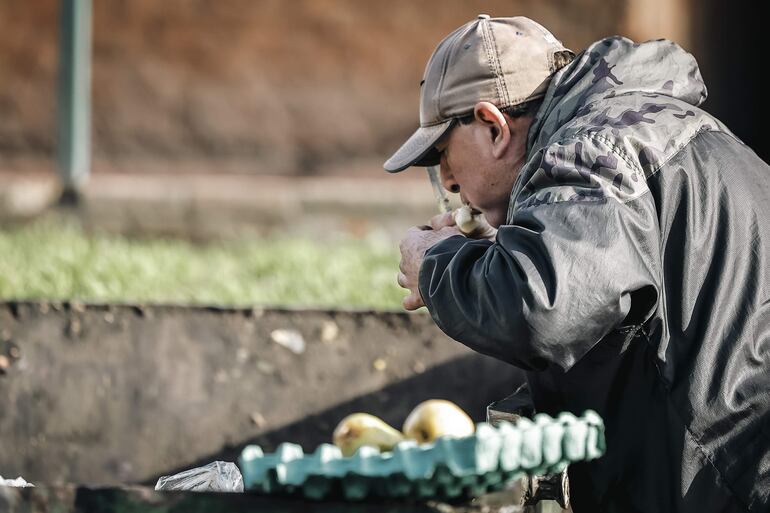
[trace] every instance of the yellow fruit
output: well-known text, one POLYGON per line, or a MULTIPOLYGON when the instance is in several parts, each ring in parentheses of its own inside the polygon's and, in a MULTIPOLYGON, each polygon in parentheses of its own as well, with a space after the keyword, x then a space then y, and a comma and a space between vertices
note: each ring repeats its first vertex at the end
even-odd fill
POLYGON ((461 232, 465 234, 470 234, 480 227, 481 225, 478 219, 479 214, 475 214, 469 205, 466 204, 452 212, 456 225, 461 232))
POLYGON ((408 416, 403 426, 403 432, 406 437, 422 443, 431 442, 440 437, 445 436, 463 437, 473 434, 475 430, 475 426, 472 420, 461 408, 449 401, 432 399, 420 403, 408 416))
POLYGON ((354 413, 344 418, 335 429, 333 435, 333 444, 340 448, 343 456, 352 456, 359 447, 366 445, 375 447, 382 451, 389 451, 399 442, 404 439, 403 434, 377 417, 366 413, 354 413))

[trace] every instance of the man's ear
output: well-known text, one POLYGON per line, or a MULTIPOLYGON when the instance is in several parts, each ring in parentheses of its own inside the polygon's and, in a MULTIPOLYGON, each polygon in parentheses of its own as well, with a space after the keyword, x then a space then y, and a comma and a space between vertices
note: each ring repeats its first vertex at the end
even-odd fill
POLYGON ((490 141, 492 145, 492 153, 495 158, 501 158, 507 150, 511 140, 511 133, 506 118, 503 114, 493 103, 482 101, 476 104, 474 108, 474 116, 479 121, 489 130, 490 141))

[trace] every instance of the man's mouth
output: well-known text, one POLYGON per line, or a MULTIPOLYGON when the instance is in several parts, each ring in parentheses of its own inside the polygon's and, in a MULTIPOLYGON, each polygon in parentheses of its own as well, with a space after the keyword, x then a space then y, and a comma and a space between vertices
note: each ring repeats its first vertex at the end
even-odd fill
POLYGON ((461 198, 463 205, 466 205, 470 210, 473 215, 476 215, 484 213, 468 201, 463 198, 461 198))
POLYGON ((468 206, 471 210, 471 212, 475 214, 480 213, 480 211, 478 208, 471 204, 471 202, 461 193, 459 197, 462 204, 468 206))

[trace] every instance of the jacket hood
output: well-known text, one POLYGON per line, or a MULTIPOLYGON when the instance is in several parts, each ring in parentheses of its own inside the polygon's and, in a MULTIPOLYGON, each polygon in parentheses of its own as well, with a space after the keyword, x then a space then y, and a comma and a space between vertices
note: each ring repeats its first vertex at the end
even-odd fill
POLYGON ((707 91, 694 57, 672 41, 659 40, 638 44, 626 38, 616 36, 597 41, 577 56, 574 61, 554 74, 539 111, 534 120, 528 136, 528 151, 543 146, 564 124, 592 109, 596 103, 618 96, 631 93, 670 96, 698 107, 706 98, 707 91))

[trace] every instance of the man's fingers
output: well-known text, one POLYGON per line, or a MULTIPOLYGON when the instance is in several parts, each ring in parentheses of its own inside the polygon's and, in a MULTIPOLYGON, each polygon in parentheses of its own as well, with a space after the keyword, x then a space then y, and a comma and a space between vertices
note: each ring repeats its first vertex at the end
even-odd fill
POLYGON ((446 227, 456 225, 455 220, 452 212, 447 212, 434 216, 430 221, 430 225, 433 230, 439 230, 446 227))
POLYGON ((425 306, 420 295, 416 293, 413 293, 408 296, 402 301, 402 305, 406 311, 411 311, 416 310, 421 307, 425 306))
POLYGON ((407 282, 407 278, 403 272, 399 272, 397 278, 397 282, 399 286, 403 288, 408 289, 410 288, 407 282))
POLYGON ((410 290, 411 293, 402 300, 403 308, 409 311, 415 310, 423 306, 425 306, 418 291, 412 291, 412 287, 410 287, 409 280, 403 272, 398 272, 397 282, 402 288, 410 290))
POLYGON ((415 310, 425 305, 420 296, 417 284, 420 268, 425 254, 428 249, 440 241, 449 237, 461 234, 455 224, 448 224, 451 216, 438 216, 435 220, 437 226, 444 225, 438 230, 429 227, 413 227, 408 230, 406 235, 401 241, 399 245, 401 256, 397 281, 400 286, 412 292, 401 302, 406 310, 415 310))

